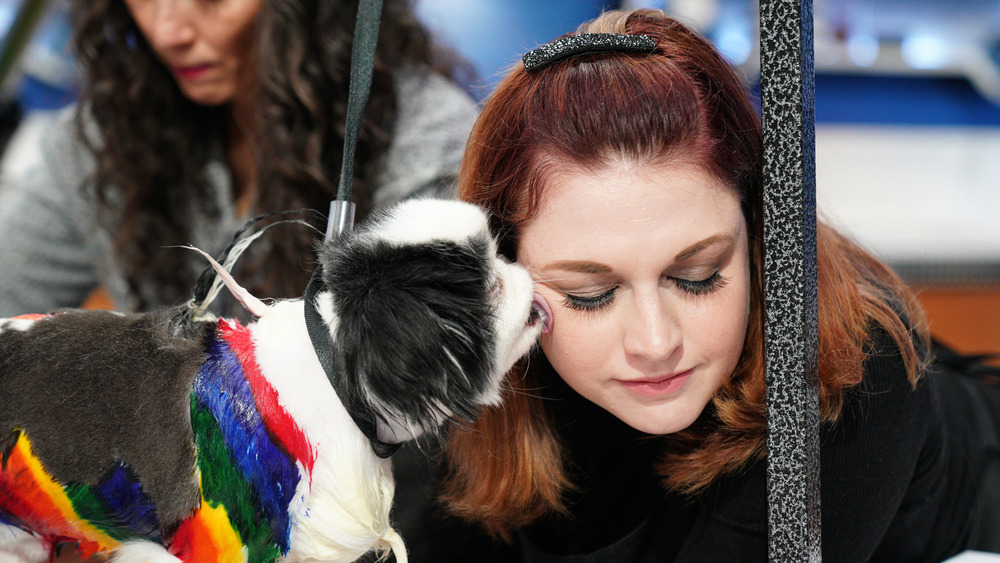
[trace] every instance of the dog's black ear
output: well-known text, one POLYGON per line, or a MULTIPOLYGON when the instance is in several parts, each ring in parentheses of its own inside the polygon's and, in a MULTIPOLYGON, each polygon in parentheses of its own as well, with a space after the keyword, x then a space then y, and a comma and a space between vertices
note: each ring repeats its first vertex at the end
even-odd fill
POLYGON ((333 338, 344 380, 345 400, 372 407, 380 418, 400 424, 415 425, 424 432, 436 426, 444 409, 466 419, 475 416, 479 397, 488 389, 495 356, 491 296, 494 285, 489 239, 484 235, 458 242, 446 241, 400 245, 388 243, 363 232, 349 234, 321 252, 325 287, 332 292, 337 324, 333 338))

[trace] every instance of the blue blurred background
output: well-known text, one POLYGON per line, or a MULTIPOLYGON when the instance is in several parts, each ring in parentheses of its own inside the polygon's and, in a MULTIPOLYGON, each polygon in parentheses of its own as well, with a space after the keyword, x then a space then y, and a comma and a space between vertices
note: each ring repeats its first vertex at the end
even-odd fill
MULTIPOLYGON (((814 1, 817 73, 817 122, 852 123, 1000 126, 1000 0, 818 0, 814 1)), ((477 99, 487 95, 506 68, 527 50, 567 32, 606 9, 637 7, 662 8, 700 29, 754 82, 757 74, 757 2, 743 0, 415 0, 417 12, 442 42, 456 49, 474 68, 478 77, 468 86, 477 99)), ((58 108, 72 101, 76 73, 68 47, 70 32, 65 1, 0 0, 0 33, 9 34, 19 12, 31 4, 42 6, 13 78, 5 81, 4 99, 15 96, 24 111, 58 108)))

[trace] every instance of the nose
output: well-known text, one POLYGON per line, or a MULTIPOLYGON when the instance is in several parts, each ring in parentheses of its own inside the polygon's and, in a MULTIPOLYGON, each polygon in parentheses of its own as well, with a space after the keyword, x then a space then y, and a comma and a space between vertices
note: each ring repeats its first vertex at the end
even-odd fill
POLYGON ((194 18, 191 12, 191 6, 192 0, 157 0, 148 5, 149 15, 148 24, 144 26, 144 31, 150 44, 158 50, 174 50, 190 46, 197 37, 194 18))
POLYGON ((623 340, 624 350, 628 361, 640 369, 662 369, 667 368, 666 364, 680 347, 683 340, 683 332, 676 316, 660 295, 658 289, 652 289, 646 292, 633 292, 633 312, 625 322, 623 340))

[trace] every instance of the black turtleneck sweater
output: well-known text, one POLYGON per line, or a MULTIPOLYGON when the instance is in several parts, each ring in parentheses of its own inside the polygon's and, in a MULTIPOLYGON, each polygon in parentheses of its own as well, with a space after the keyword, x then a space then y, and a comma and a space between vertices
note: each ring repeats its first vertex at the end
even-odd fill
MULTIPOLYGON (((999 508, 977 507, 977 499, 995 498, 1000 491, 1000 388, 937 369, 929 370, 915 390, 908 381, 897 349, 885 333, 875 333, 862 384, 848 391, 841 420, 821 430, 821 503, 823 559, 832 562, 891 561, 940 561, 970 547, 990 548, 1000 530, 999 508)), ((494 562, 521 561, 550 563, 766 561, 767 552, 766 462, 762 460, 717 480, 706 492, 692 499, 665 491, 653 469, 664 443, 636 431, 576 393, 555 376, 544 391, 548 411, 570 454, 570 475, 577 488, 566 496, 569 515, 541 520, 517 532, 515 546, 487 539, 473 526, 435 514, 408 535, 420 534, 421 548, 412 560, 434 562, 494 562)))

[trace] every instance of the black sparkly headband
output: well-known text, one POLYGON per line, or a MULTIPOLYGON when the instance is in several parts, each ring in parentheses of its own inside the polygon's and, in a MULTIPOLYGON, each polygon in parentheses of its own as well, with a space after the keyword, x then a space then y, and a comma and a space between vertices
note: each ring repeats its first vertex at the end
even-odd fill
POLYGON ((643 52, 648 53, 654 51, 658 46, 652 37, 645 35, 633 35, 597 33, 593 34, 577 34, 564 37, 525 53, 522 58, 526 72, 537 71, 558 61, 569 57, 581 54, 621 52, 643 52))

